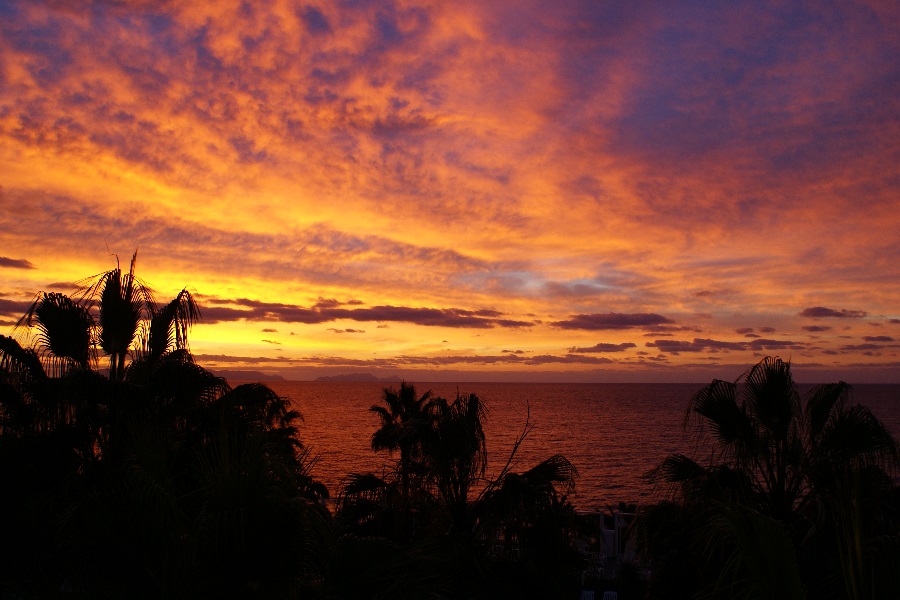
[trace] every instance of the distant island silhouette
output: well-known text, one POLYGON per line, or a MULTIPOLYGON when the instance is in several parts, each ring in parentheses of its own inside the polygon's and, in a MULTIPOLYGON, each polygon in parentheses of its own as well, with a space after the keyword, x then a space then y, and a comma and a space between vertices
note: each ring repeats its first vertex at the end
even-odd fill
POLYGON ((369 373, 351 373, 349 374, 345 374, 330 376, 322 376, 318 377, 313 381, 320 382, 394 382, 398 379, 394 377, 378 377, 369 373))

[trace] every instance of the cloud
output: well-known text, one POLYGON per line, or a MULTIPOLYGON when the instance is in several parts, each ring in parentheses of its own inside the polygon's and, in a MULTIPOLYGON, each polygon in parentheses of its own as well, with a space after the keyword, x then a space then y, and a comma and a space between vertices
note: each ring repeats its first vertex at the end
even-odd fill
POLYGON ((313 35, 330 35, 333 31, 329 22, 325 15, 315 7, 307 6, 299 15, 304 22, 307 32, 313 35))
POLYGON ((615 364, 612 360, 602 357, 581 356, 572 354, 562 355, 541 355, 526 357, 514 354, 488 355, 456 355, 422 356, 403 355, 387 358, 363 359, 335 356, 308 356, 291 358, 287 357, 272 358, 268 357, 252 357, 198 354, 196 357, 199 363, 228 364, 242 363, 247 365, 270 364, 327 366, 416 367, 434 367, 464 365, 519 365, 534 366, 558 364, 589 365, 602 365, 615 364))
POLYGON ((24 259, 16 259, 0 256, 0 267, 29 270, 37 268, 29 261, 24 259))
POLYGON ((573 347, 569 349, 569 353, 602 353, 621 352, 627 349, 636 347, 636 344, 629 342, 617 344, 609 343, 599 343, 591 347, 573 347))
POLYGON ((645 345, 656 348, 661 352, 672 354, 688 353, 730 351, 771 351, 789 349, 805 349, 807 345, 791 341, 766 339, 759 338, 749 341, 731 342, 708 339, 696 338, 692 341, 666 340, 656 340, 645 345))
POLYGON ((485 329, 497 327, 508 328, 521 328, 532 326, 532 322, 503 318, 503 313, 490 309, 471 310, 456 308, 432 308, 389 306, 377 306, 366 308, 344 308, 342 304, 335 301, 319 302, 310 308, 287 304, 266 302, 244 298, 232 299, 209 298, 205 302, 217 305, 202 309, 204 322, 209 323, 238 320, 292 322, 315 324, 345 319, 361 322, 403 322, 426 326, 485 329), (228 304, 247 308, 230 308, 221 304, 228 304))
POLYGON ((814 325, 810 326, 803 326, 802 329, 803 331, 812 332, 824 332, 832 330, 833 328, 829 326, 823 326, 814 325))
MULTIPOLYGON (((764 322, 786 331, 821 333, 803 352, 821 356, 873 334, 862 315, 897 325, 900 267, 894 212, 897 194, 898 11, 869 3, 808 3, 787 12, 744 2, 729 9, 698 3, 660 10, 637 3, 413 3, 353 2, 199 3, 94 1, 86 12, 58 2, 5 3, 0 10, 0 131, 4 140, 0 202, 0 248, 17 256, 0 260, 10 299, 100 270, 109 248, 141 248, 141 276, 170 290, 192 283, 210 298, 257 298, 257 303, 203 301, 204 322, 312 323, 332 327, 388 328, 396 347, 426 348, 445 335, 393 323, 466 328, 483 333, 484 347, 522 349, 521 358, 572 345, 584 358, 635 355, 592 340, 593 332, 624 331, 634 340, 664 340, 709 352, 733 352, 725 343, 773 345, 774 327, 743 327, 764 322), (805 320, 845 318, 829 332, 805 320)), ((379 340, 345 334, 341 351, 362 360, 382 350, 379 340)), ((280 350, 255 342, 259 354, 280 350)))
POLYGON ((674 321, 659 314, 647 313, 622 314, 618 313, 597 313, 593 314, 582 314, 572 315, 569 320, 560 321, 552 323, 553 326, 565 329, 598 330, 618 330, 636 328, 646 328, 674 323, 674 321))
POLYGON ((277 332, 277 329, 271 328, 264 328, 260 331, 262 332, 269 333, 273 333, 277 332))
POLYGON ((864 336, 863 339, 868 342, 891 342, 895 341, 894 338, 887 336, 864 336))
POLYGON ((15 301, 0 297, 0 315, 3 315, 14 318, 17 320, 27 312, 31 306, 32 302, 26 301, 15 301))
POLYGON ((807 308, 800 312, 798 316, 804 317, 821 318, 861 318, 867 316, 866 311, 842 309, 837 310, 824 307, 819 306, 815 307, 807 308))
POLYGON ((840 346, 840 350, 844 352, 853 352, 870 351, 883 350, 886 348, 883 345, 874 343, 866 343, 868 344, 846 345, 840 346))

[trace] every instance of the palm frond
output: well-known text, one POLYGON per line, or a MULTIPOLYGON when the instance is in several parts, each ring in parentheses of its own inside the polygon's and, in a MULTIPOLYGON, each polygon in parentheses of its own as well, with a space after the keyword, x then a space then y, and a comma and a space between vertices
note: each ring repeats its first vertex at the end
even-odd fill
POLYGON ((554 484, 565 484, 567 491, 571 491, 574 487, 575 481, 578 476, 577 468, 563 455, 557 454, 546 459, 522 474, 528 481, 541 482, 546 482, 554 484))
POLYGON ((154 305, 150 306, 150 318, 142 345, 143 351, 153 358, 157 358, 171 349, 180 350, 188 348, 188 333, 193 324, 199 321, 201 317, 199 306, 186 288, 181 290, 175 298, 163 307, 158 308, 154 305))
POLYGON ((818 385, 807 393, 804 414, 806 425, 806 432, 809 439, 814 440, 819 437, 831 417, 835 413, 840 413, 852 395, 852 387, 842 381, 837 383, 818 385))
POLYGON ((736 384, 716 379, 708 386, 696 393, 690 403, 686 423, 692 412, 698 416, 697 423, 702 434, 709 430, 722 450, 728 455, 755 450, 756 442, 752 424, 744 409, 738 405, 736 397, 736 384))
POLYGON ((663 460, 663 462, 651 472, 651 477, 656 480, 660 480, 672 483, 679 483, 695 479, 705 473, 705 469, 692 459, 682 454, 673 454, 663 460))
POLYGON ((784 362, 779 358, 766 357, 750 369, 744 378, 743 397, 743 404, 756 421, 776 440, 786 440, 791 433, 791 429, 796 425, 801 412, 800 398, 792 377, 789 362, 784 362))
POLYGON ((815 451, 821 457, 827 456, 828 460, 835 465, 844 464, 853 464, 864 466, 871 464, 884 465, 890 468, 896 468, 900 454, 897 441, 879 419, 867 407, 857 404, 844 409, 831 418, 820 434, 815 451))
POLYGON ((294 427, 296 421, 303 419, 298 411, 291 407, 290 400, 279 395, 269 387, 261 383, 251 383, 239 385, 226 393, 217 402, 242 421, 248 424, 253 424, 265 431, 294 427))
POLYGON ((95 322, 88 309, 64 294, 52 292, 46 293, 42 292, 38 294, 27 312, 17 323, 17 327, 25 326, 37 328, 36 339, 40 349, 40 355, 56 375, 62 374, 70 364, 83 368, 88 368, 92 357, 91 352, 95 322))
POLYGON ((17 379, 33 379, 46 377, 38 355, 33 349, 22 347, 17 340, 7 336, 0 335, 0 371, 17 379))

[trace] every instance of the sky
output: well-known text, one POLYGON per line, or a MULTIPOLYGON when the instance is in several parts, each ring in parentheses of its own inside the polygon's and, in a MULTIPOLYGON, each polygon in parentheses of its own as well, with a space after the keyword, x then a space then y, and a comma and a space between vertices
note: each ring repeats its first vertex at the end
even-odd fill
POLYGON ((13 327, 39 291, 72 292, 79 280, 127 263, 137 249, 137 272, 165 302, 186 287, 201 303, 203 320, 190 331, 190 347, 198 363, 216 372, 248 371, 299 380, 353 373, 420 381, 731 381, 765 355, 790 360, 798 381, 900 382, 900 4, 892 1, 825 2, 355 1, 0 1, 0 333, 25 335, 13 327))

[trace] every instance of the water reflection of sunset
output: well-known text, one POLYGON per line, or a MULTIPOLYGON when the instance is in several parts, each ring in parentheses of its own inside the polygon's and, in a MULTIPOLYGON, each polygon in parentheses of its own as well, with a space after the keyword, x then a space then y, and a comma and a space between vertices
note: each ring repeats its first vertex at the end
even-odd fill
POLYGON ((74 281, 106 270, 139 247, 139 273, 166 299, 188 284, 202 302, 204 321, 191 335, 192 351, 212 369, 248 369, 298 378, 360 370, 419 379, 704 380, 773 354, 792 359, 799 379, 900 382, 900 275, 897 257, 900 131, 900 14, 895 6, 850 2, 796 12, 743 3, 727 6, 606 7, 590 1, 556 6, 538 3, 378 3, 355 7, 278 2, 264 8, 236 2, 205 6, 97 3, 78 10, 50 2, 0 4, 0 325, 9 330, 38 289, 68 291, 74 281))

